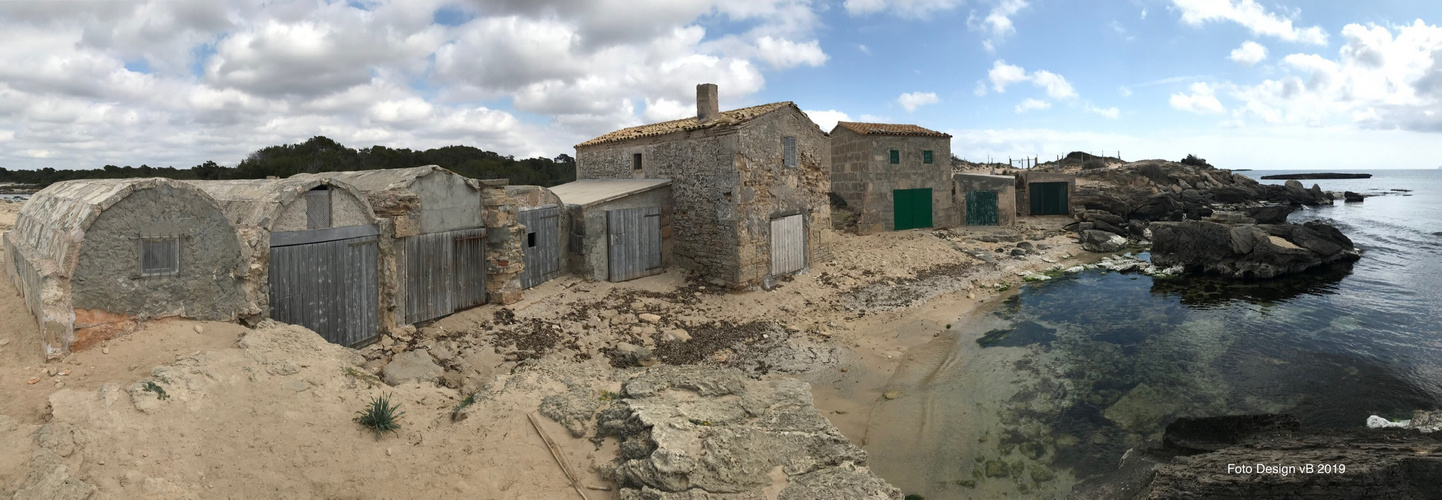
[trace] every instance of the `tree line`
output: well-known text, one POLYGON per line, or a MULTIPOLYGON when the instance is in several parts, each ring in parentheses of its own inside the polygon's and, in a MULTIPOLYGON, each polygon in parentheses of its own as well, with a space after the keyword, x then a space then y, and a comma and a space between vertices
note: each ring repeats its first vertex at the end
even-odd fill
POLYGON ((49 167, 36 170, 10 170, 0 167, 0 183, 23 184, 41 188, 56 182, 75 179, 158 177, 207 180, 232 179, 253 179, 274 176, 284 178, 294 174, 410 167, 429 165, 437 165, 471 178, 506 178, 511 184, 552 186, 576 180, 575 159, 565 153, 551 159, 542 157, 521 159, 468 146, 448 146, 421 151, 404 148, 390 148, 378 145, 359 149, 350 148, 324 136, 317 136, 301 143, 266 147, 251 153, 235 167, 225 167, 210 161, 188 168, 107 165, 101 168, 82 170, 59 170, 49 167))

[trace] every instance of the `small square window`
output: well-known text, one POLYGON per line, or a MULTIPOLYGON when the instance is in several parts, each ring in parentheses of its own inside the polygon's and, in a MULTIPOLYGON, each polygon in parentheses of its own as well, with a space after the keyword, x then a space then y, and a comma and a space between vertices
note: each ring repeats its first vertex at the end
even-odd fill
POLYGON ((923 150, 923 163, 928 164, 933 164, 933 150, 923 150))
POLYGON ((141 251, 141 276, 159 276, 176 275, 179 271, 180 237, 163 237, 161 238, 142 238, 141 251))
POLYGON ((899 150, 893 149, 890 152, 890 164, 900 164, 900 157, 899 150))
POLYGON ((792 136, 783 137, 783 165, 786 167, 794 168, 798 166, 797 155, 797 146, 796 137, 792 136))
POLYGON ((535 232, 531 232, 527 234, 527 246, 528 248, 536 246, 536 242, 537 240, 535 232))
POLYGON ((643 169, 643 162, 641 153, 636 153, 632 155, 633 165, 633 169, 638 171, 643 169))

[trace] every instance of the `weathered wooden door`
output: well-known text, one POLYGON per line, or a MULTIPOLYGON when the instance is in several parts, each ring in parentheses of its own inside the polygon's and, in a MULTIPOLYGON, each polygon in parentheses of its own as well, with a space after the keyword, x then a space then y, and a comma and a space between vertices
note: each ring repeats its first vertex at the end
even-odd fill
POLYGON ((966 195, 966 224, 970 226, 998 225, 998 193, 994 191, 968 191, 966 195))
POLYGON ((933 226, 932 213, 932 191, 929 187, 919 189, 901 189, 893 191, 894 209, 894 230, 900 230, 918 228, 928 228, 933 226))
POLYGON ((400 275, 398 280, 404 288, 402 292, 405 301, 402 321, 407 325, 448 315, 456 311, 484 303, 485 291, 484 228, 469 229, 418 235, 405 238, 398 256, 397 270, 400 275))
POLYGON ((1030 215, 1065 215, 1069 213, 1068 207, 1069 203, 1067 189, 1069 184, 1065 182, 1048 182, 1044 183, 1030 183, 1030 215))
POLYGON ((806 264, 806 247, 807 239, 803 215, 798 214, 771 219, 771 275, 782 275, 798 271, 804 268, 806 264))
POLYGON ((273 234, 269 270, 270 316, 277 321, 300 325, 315 331, 328 341, 347 346, 354 346, 372 341, 378 334, 377 243, 373 228, 367 236, 327 240, 327 235, 343 234, 347 231, 323 230, 273 234))
POLYGON ((608 232, 608 255, 609 281, 618 282, 656 274, 662 272, 662 254, 661 211, 659 207, 645 207, 641 208, 607 210, 608 232))
POLYGON ((555 278, 559 275, 561 254, 560 249, 560 238, 558 226, 559 209, 555 207, 521 211, 518 218, 520 223, 526 227, 526 234, 523 246, 524 269, 521 278, 522 289, 528 289, 555 278))

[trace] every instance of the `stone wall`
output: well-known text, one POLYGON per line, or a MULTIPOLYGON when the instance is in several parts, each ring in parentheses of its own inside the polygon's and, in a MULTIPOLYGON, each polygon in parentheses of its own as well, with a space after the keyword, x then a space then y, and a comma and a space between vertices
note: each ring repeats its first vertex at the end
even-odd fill
POLYGON ((628 208, 661 207, 662 257, 663 268, 674 264, 674 253, 672 193, 668 185, 658 188, 614 200, 585 207, 568 204, 566 211, 571 222, 570 231, 571 248, 567 255, 571 271, 586 278, 599 281, 606 281, 609 276, 608 231, 607 211, 628 208))
POLYGON ((956 174, 952 176, 955 184, 955 202, 959 216, 959 225, 965 225, 967 216, 966 209, 966 196, 969 191, 991 191, 997 193, 998 215, 998 225, 1005 226, 1014 224, 1016 215, 1016 190, 1014 177, 979 174, 956 174))
POLYGON ((837 128, 832 136, 833 160, 831 175, 832 189, 846 201, 849 207, 858 212, 858 233, 865 234, 894 230, 894 190, 931 188, 933 228, 955 227, 961 223, 952 190, 949 138, 893 135, 863 135, 844 128, 837 128), (890 150, 897 150, 900 155, 900 164, 890 164, 890 150), (933 164, 924 163, 923 151, 933 151, 933 164))
POLYGON ((507 194, 505 179, 482 180, 481 201, 487 235, 486 249, 487 269, 487 302, 505 305, 520 301, 522 288, 519 278, 524 270, 523 243, 526 229, 519 223, 516 199, 507 194))
POLYGON ((1030 171, 1024 171, 1017 174, 1015 183, 1016 193, 1016 211, 1019 216, 1031 216, 1029 183, 1040 183, 1063 182, 1068 184, 1067 190, 1068 196, 1068 216, 1074 213, 1073 203, 1076 195, 1076 175, 1052 172, 1030 171))
POLYGON ((704 129, 577 148, 578 179, 632 178, 672 179, 674 240, 673 253, 677 265, 696 272, 717 283, 740 288, 761 285, 770 274, 770 219, 797 213, 804 214, 809 235, 808 264, 828 260, 830 212, 827 194, 830 190, 831 150, 829 137, 795 107, 788 106, 738 125, 723 124, 704 129), (782 166, 783 136, 798 137, 798 168, 782 166), (633 154, 642 154, 642 169, 633 169, 633 154))
POLYGON ((670 179, 673 202, 673 226, 685 229, 674 233, 673 254, 677 265, 723 283, 734 283, 738 277, 737 244, 737 203, 738 173, 733 165, 739 148, 737 130, 734 126, 720 126, 708 129, 592 146, 577 149, 578 179, 649 178, 670 179), (633 170, 633 154, 642 154, 642 170, 633 170))

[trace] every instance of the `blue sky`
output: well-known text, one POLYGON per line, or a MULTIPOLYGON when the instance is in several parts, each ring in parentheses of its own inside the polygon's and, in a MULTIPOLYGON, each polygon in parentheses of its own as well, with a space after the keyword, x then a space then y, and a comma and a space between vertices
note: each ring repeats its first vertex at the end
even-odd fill
POLYGON ((1435 168, 1442 160, 1442 2, 1260 2, 1253 0, 1118 0, 1103 2, 1044 0, 389 0, 246 0, 198 2, 104 0, 93 2, 0 2, 0 166, 7 168, 92 168, 107 164, 191 166, 210 159, 231 166, 259 147, 325 135, 354 147, 377 145, 422 148, 462 143, 518 156, 572 154, 571 145, 616 128, 692 115, 695 83, 719 83, 723 108, 791 99, 827 130, 838 119, 914 123, 954 134, 953 152, 968 159, 1061 155, 1076 149, 1130 158, 1179 158, 1190 152, 1231 168, 1435 168))

